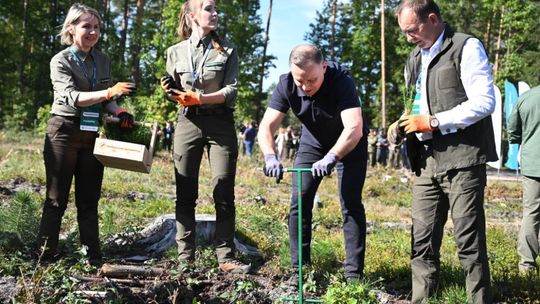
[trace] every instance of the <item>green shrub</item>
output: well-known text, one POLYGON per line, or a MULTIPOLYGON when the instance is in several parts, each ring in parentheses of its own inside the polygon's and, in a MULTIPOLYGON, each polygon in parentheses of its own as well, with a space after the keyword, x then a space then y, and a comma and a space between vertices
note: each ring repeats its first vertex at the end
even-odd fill
POLYGON ((322 299, 325 304, 374 304, 378 303, 378 301, 375 293, 372 289, 372 284, 363 281, 353 284, 342 282, 337 282, 330 285, 322 299))

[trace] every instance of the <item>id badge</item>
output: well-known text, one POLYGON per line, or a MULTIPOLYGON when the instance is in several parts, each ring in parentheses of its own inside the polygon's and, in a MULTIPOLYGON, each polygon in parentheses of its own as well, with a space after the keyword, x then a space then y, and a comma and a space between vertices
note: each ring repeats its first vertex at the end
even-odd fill
POLYGON ((86 107, 81 109, 80 114, 80 130, 84 131, 88 131, 97 132, 99 128, 100 107, 96 106, 91 106, 93 107, 86 107))

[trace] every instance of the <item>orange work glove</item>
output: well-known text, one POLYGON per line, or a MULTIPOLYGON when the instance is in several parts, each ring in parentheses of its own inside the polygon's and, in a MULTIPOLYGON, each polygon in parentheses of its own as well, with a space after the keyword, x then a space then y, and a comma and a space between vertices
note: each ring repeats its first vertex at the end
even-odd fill
POLYGON ((412 114, 408 115, 403 115, 400 120, 399 126, 405 128, 405 133, 408 134, 414 132, 424 133, 427 132, 432 132, 433 130, 429 122, 431 117, 427 114, 412 114))
POLYGON ((120 108, 115 112, 115 116, 120 120, 119 124, 121 128, 128 128, 128 129, 132 128, 134 124, 134 120, 132 115, 125 109, 120 108))
POLYGON ((201 94, 192 90, 185 92, 175 89, 170 89, 166 91, 169 94, 180 104, 184 106, 197 106, 202 104, 201 99, 201 94))
POLYGON ((110 100, 113 99, 115 100, 125 95, 129 95, 133 94, 136 90, 136 87, 134 83, 126 82, 119 82, 114 85, 114 86, 107 89, 107 93, 106 100, 110 100))

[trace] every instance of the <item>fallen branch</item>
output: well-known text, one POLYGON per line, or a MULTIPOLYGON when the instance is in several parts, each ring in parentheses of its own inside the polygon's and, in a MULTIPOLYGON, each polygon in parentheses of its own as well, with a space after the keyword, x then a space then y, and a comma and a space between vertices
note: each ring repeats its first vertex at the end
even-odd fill
POLYGON ((156 282, 153 280, 149 280, 129 279, 105 278, 87 277, 83 276, 74 275, 72 278, 81 282, 89 282, 102 283, 106 284, 110 282, 108 281, 119 284, 123 284, 133 286, 143 286, 147 284, 153 284, 156 282))
POLYGON ((106 263, 101 267, 100 274, 102 276, 121 278, 137 276, 144 277, 156 277, 164 275, 167 273, 167 269, 147 266, 125 265, 115 265, 106 263))

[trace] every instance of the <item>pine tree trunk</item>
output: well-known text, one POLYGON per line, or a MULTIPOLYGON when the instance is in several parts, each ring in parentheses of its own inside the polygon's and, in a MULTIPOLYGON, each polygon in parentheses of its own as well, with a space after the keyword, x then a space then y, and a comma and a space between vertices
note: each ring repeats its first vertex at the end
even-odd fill
POLYGON ((118 56, 117 60, 118 60, 120 66, 122 66, 124 62, 126 46, 127 42, 127 35, 129 20, 129 6, 130 0, 124 0, 123 15, 123 19, 122 28, 120 36, 120 44, 118 56))
POLYGON ((382 117, 381 123, 381 127, 386 128, 386 77, 385 68, 386 64, 385 53, 385 1, 381 0, 381 113, 382 117))
POLYGON ((336 24, 337 4, 337 0, 332 0, 332 7, 331 24, 331 28, 330 49, 330 57, 331 61, 335 61, 335 52, 336 32, 336 24))
POLYGON ((22 31, 20 47, 20 54, 21 56, 18 68, 19 84, 19 88, 21 95, 23 92, 23 88, 25 85, 25 77, 24 70, 26 63, 26 59, 28 56, 27 48, 28 22, 28 4, 29 0, 24 0, 23 5, 23 16, 22 31))
POLYGON ((137 86, 140 84, 141 77, 140 72, 140 62, 141 40, 141 35, 143 23, 144 10, 145 0, 137 0, 136 23, 134 29, 133 40, 133 44, 131 48, 132 52, 131 51, 132 63, 132 74, 133 80, 137 86))
POLYGON ((497 42, 497 46, 495 55, 495 59, 493 71, 493 78, 495 79, 499 69, 500 54, 501 48, 501 44, 503 28, 504 10, 504 6, 502 6, 501 10, 501 14, 497 42))
POLYGON ((266 29, 265 34, 265 38, 263 46, 263 50, 261 62, 260 72, 259 79, 258 92, 256 98, 256 110, 255 117, 256 121, 260 121, 262 114, 262 106, 263 86, 263 82, 265 74, 266 56, 267 49, 269 38, 269 31, 271 19, 273 2, 272 0, 269 0, 269 7, 268 11, 266 29))

